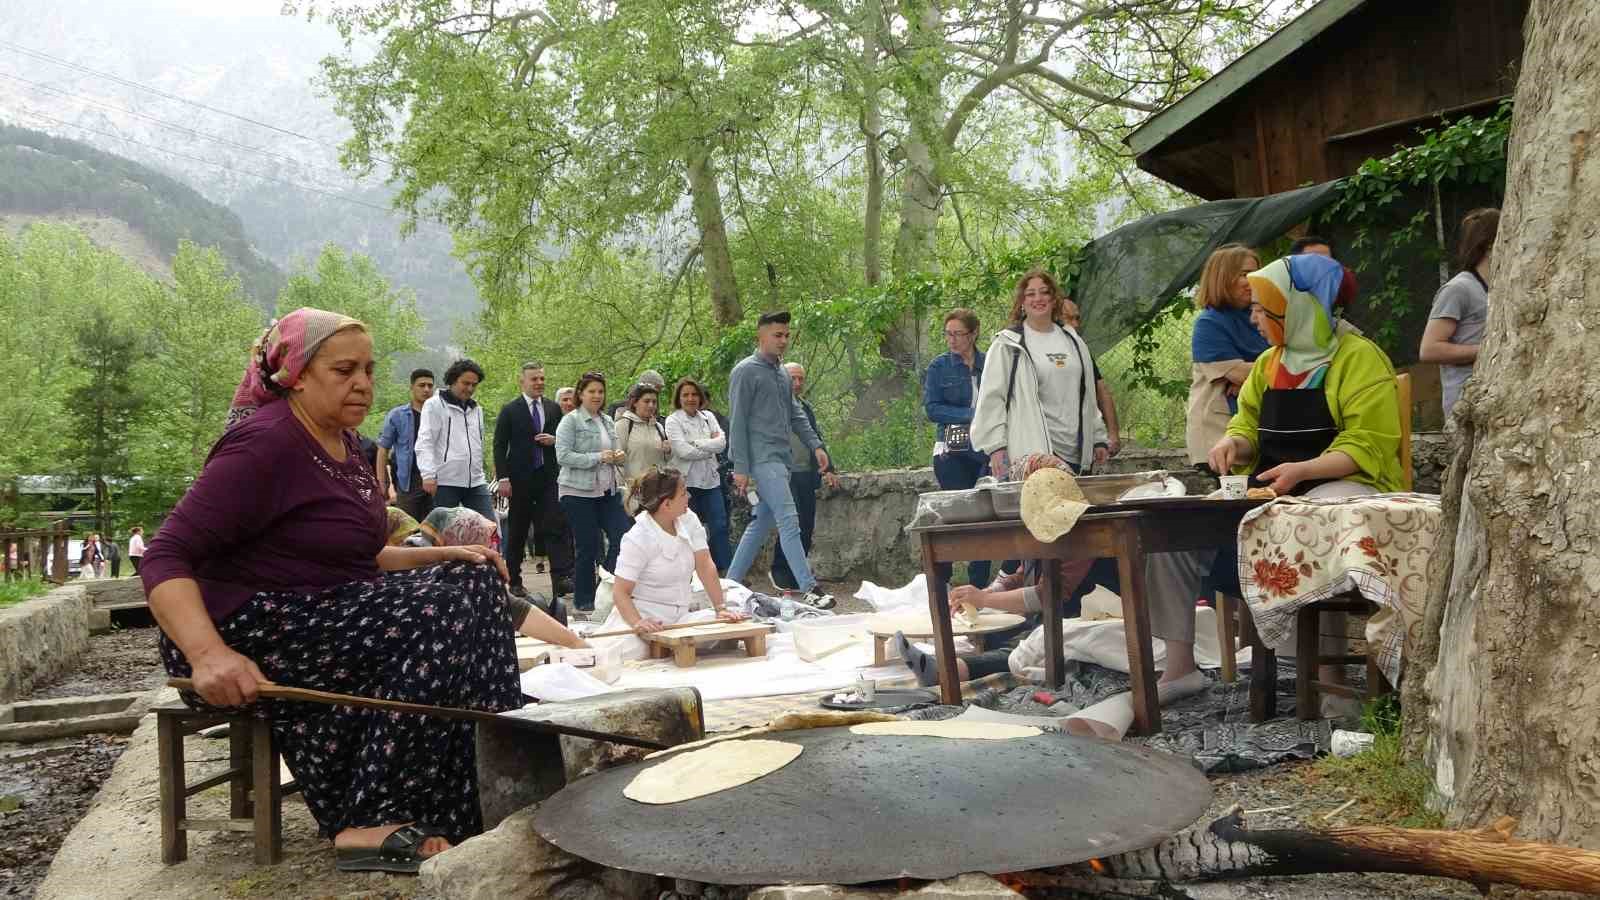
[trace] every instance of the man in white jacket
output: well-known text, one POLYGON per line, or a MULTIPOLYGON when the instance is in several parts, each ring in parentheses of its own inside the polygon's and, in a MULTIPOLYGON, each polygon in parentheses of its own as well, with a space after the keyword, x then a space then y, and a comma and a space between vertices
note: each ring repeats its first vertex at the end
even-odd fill
POLYGON ((486 476, 483 413, 481 408, 472 398, 484 375, 480 366, 469 358, 453 362, 443 377, 446 388, 424 402, 420 416, 420 426, 416 441, 416 462, 423 481, 423 489, 432 496, 434 508, 465 506, 494 521, 495 514, 486 476))

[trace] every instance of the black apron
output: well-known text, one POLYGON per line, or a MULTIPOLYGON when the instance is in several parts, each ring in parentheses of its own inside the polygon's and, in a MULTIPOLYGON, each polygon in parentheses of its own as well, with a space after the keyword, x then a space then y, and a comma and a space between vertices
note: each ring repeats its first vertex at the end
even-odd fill
MULTIPOLYGON (((1249 481, 1252 487, 1267 486, 1257 477, 1260 473, 1284 463, 1309 461, 1323 454, 1337 437, 1339 431, 1327 404, 1324 387, 1311 389, 1268 389, 1263 393, 1258 428, 1258 461, 1249 481)), ((1318 486, 1337 479, 1304 480, 1289 492, 1293 496, 1301 495, 1318 486)))

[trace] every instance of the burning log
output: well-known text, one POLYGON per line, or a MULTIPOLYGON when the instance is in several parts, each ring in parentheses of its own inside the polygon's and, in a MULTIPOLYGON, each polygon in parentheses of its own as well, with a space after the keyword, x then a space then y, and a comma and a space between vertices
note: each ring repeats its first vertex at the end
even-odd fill
POLYGON ((1315 831, 1245 829, 1241 808, 1235 807, 1205 828, 1186 831, 1156 847, 1055 870, 1011 873, 1004 878, 1014 886, 1067 888, 1116 896, 1172 896, 1170 887, 1190 882, 1341 872, 1390 873, 1446 877, 1466 881, 1486 892, 1492 884, 1505 884, 1527 889, 1600 893, 1600 852, 1513 839, 1516 820, 1505 816, 1489 827, 1465 831, 1409 829, 1380 826, 1347 826, 1315 831))

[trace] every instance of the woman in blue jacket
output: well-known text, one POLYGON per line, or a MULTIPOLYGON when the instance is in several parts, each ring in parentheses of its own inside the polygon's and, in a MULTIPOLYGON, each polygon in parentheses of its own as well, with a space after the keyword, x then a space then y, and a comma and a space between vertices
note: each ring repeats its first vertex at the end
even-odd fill
MULTIPOLYGON (((988 471, 988 455, 972 447, 968 428, 973 419, 977 387, 982 377, 985 355, 975 349, 980 320, 971 309, 957 308, 945 314, 942 331, 949 351, 931 362, 926 372, 923 395, 926 415, 936 426, 933 468, 940 487, 946 490, 970 489, 988 471)), ((989 584, 990 561, 968 562, 968 582, 981 588, 989 584)), ((941 566, 942 577, 950 579, 950 565, 941 566)))

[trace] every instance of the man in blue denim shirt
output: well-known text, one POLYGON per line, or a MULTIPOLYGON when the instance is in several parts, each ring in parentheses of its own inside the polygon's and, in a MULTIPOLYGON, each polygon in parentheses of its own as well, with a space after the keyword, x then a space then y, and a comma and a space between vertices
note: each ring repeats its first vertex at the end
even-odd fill
POLYGON ((422 405, 434 392, 434 375, 429 369, 416 369, 411 374, 411 395, 409 403, 395 407, 386 414, 378 440, 376 473, 384 498, 388 499, 390 491, 390 460, 392 455, 394 504, 420 523, 431 510, 431 497, 423 490, 421 476, 416 464, 415 443, 419 428, 422 405))
POLYGON ((729 444, 734 467, 733 479, 737 496, 745 496, 753 484, 759 497, 752 520, 741 538, 728 572, 728 578, 742 583, 768 535, 775 526, 798 589, 783 592, 786 598, 824 609, 834 606, 833 596, 816 591, 816 580, 809 568, 801 537, 798 511, 790 488, 791 433, 814 455, 821 471, 829 470, 828 455, 793 394, 791 380, 780 364, 790 342, 790 314, 785 311, 763 314, 758 321, 757 351, 736 365, 730 375, 729 444))
MULTIPOLYGON (((933 463, 934 473, 942 490, 969 490, 988 469, 988 455, 974 449, 965 433, 973 418, 978 385, 983 374, 984 354, 975 349, 979 328, 978 316, 970 309, 956 308, 945 314, 943 329, 948 352, 934 359, 926 370, 923 393, 925 414, 936 426, 936 442, 933 463)), ((989 585, 990 561, 967 562, 968 582, 981 588, 989 585)), ((941 564, 938 571, 947 582, 950 578, 951 565, 941 564)))

